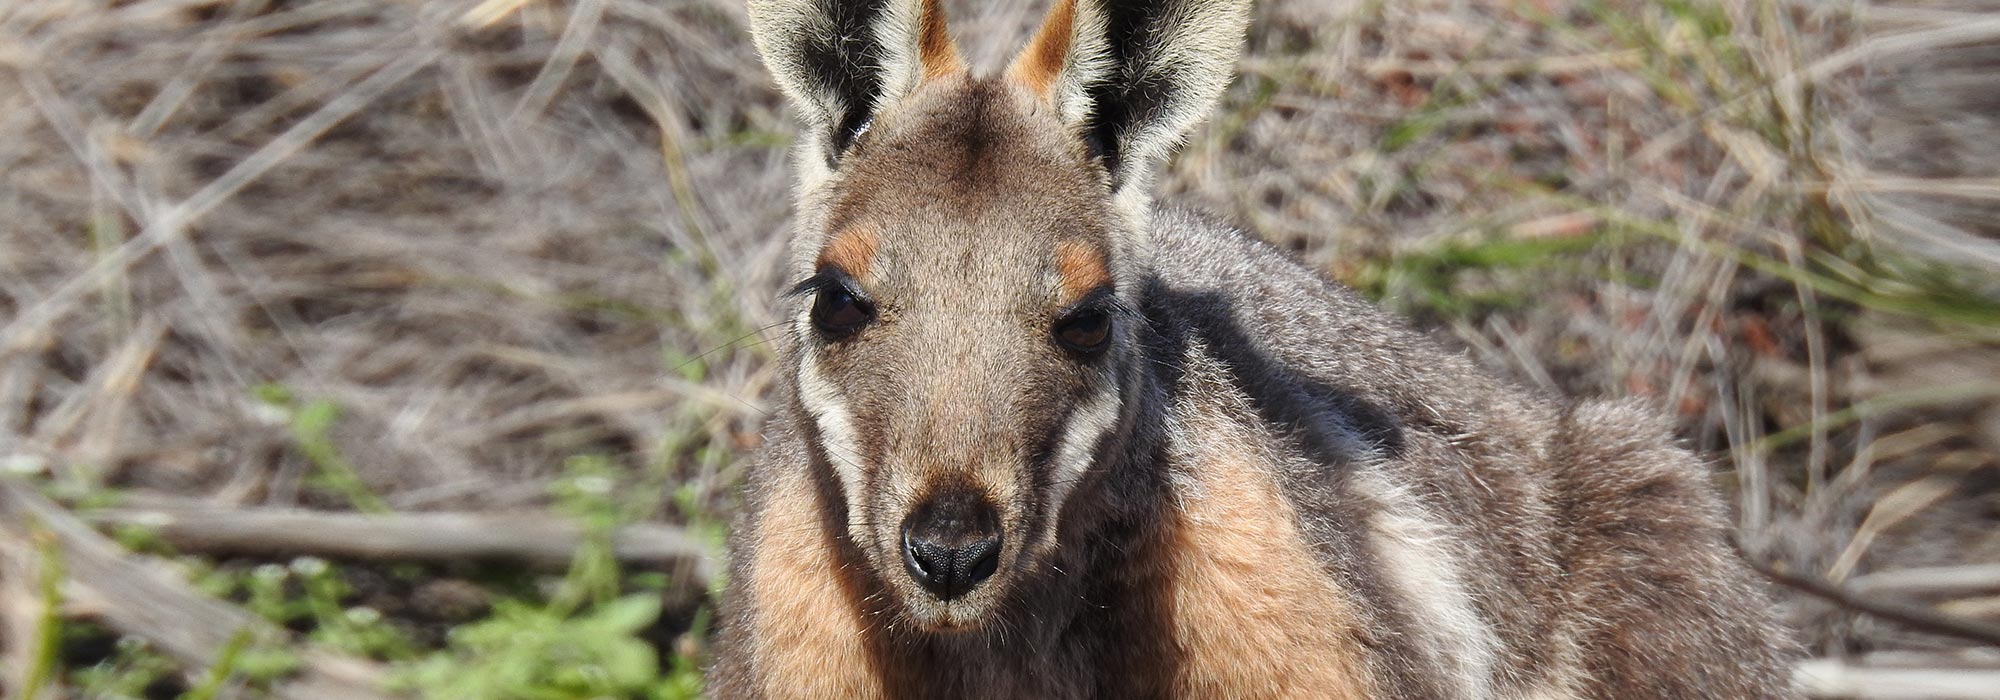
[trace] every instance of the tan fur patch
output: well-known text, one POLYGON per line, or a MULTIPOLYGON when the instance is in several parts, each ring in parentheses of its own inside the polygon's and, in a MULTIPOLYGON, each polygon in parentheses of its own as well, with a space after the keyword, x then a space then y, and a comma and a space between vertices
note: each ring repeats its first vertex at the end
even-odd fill
POLYGON ((849 275, 858 279, 866 276, 880 244, 880 237, 873 230, 862 228, 849 228, 835 235, 818 256, 817 266, 837 266, 849 275))
POLYGON ((924 0, 921 7, 920 26, 919 60, 923 66, 926 79, 935 79, 965 71, 965 65, 949 35, 945 14, 938 0, 924 0))
POLYGON ((765 510, 758 529, 748 583, 755 602, 752 641, 755 664, 765 698, 855 698, 860 699, 888 697, 869 651, 864 617, 843 586, 833 550, 806 479, 797 477, 787 480, 765 510))
POLYGON ((1110 284, 1111 280, 1106 258, 1103 252, 1094 246, 1074 240, 1065 240, 1056 246, 1056 266, 1061 300, 1065 303, 1074 301, 1099 288, 1110 284))
POLYGON ((1056 0, 1040 28, 1027 46, 1006 72, 1009 78, 1027 87, 1039 96, 1046 99, 1061 73, 1070 50, 1076 9, 1074 0, 1056 0))
POLYGON ((1323 700, 1368 698, 1371 680, 1352 602, 1316 563, 1295 523, 1293 506, 1280 494, 1269 467, 1246 457, 1255 451, 1226 449, 1211 452, 1193 467, 1197 483, 1183 499, 1179 532, 1169 548, 1173 631, 1183 656, 1175 690, 1183 697, 1220 698, 1311 698, 1323 700))

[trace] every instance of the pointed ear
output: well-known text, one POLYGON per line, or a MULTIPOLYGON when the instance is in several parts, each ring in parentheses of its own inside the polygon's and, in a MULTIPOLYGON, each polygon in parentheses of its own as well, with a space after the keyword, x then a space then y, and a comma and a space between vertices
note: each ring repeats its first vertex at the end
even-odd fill
POLYGON ((1212 110, 1232 77, 1248 21, 1249 0, 1056 0, 1039 31, 1007 70, 1008 77, 1042 96, 1099 148, 1119 190, 1146 186, 1159 160, 1173 150, 1212 110))
POLYGON ((832 165, 881 108, 928 80, 964 72, 965 66, 948 32, 939 0, 752 0, 748 7, 753 38, 764 63, 807 122, 807 137, 832 165))

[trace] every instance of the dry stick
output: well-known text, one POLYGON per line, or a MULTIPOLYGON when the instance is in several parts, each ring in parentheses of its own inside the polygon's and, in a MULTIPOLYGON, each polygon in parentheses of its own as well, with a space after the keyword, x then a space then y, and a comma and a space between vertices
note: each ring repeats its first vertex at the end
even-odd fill
MULTIPOLYGON (((43 564, 27 541, 22 541, 11 547, 0 543, 0 694, 12 698, 24 698, 36 665, 37 641, 43 634, 40 617, 46 603, 37 590, 43 564)), ((62 692, 58 691, 52 695, 60 697, 62 692)))
MULTIPOLYGON (((543 66, 525 90, 506 120, 511 127, 519 128, 539 117, 558 93, 579 60, 587 51, 594 33, 605 10, 605 0, 583 0, 571 11, 569 20, 543 66)), ((468 13, 467 18, 472 19, 472 13, 468 13)))
POLYGON ((2000 591, 2000 564, 1966 564, 1968 565, 1928 567, 1885 571, 1856 576, 1845 583, 1849 590, 1864 593, 1892 593, 1906 596, 1943 597, 1981 594, 2000 591))
MULTIPOLYGON (((198 593, 174 575, 140 560, 19 480, 0 477, 0 547, 18 549, 30 541, 36 528, 55 536, 68 579, 64 593, 97 613, 103 623, 120 633, 145 639, 189 669, 211 668, 224 648, 239 634, 248 632, 254 640, 292 640, 290 633, 235 606, 198 593)), ((379 700, 390 696, 381 689, 388 674, 377 664, 343 656, 305 645, 298 673, 274 688, 276 697, 298 700, 379 700)))
POLYGON ((1944 668, 1881 668, 1852 664, 1844 659, 1809 659, 1797 665, 1797 676, 1813 697, 1864 697, 1882 699, 1963 700, 1991 700, 2000 688, 2000 671, 1944 668))
POLYGON ((2000 17, 1986 17, 1922 30, 1879 35, 1820 59, 1803 70, 1785 74, 1777 84, 1778 89, 1794 90, 1800 81, 1820 82, 1840 72, 1856 66, 1878 62, 1888 56, 1931 50, 1939 47, 1992 41, 2000 37, 2000 17))
MULTIPOLYGON (((145 527, 175 547, 188 551, 254 554, 310 554, 361 559, 453 561, 473 559, 500 559, 553 568, 569 565, 583 541, 583 530, 567 519, 534 513, 398 513, 366 514, 279 508, 226 508, 186 503, 105 509, 89 516, 98 525, 135 525, 145 527)), ((613 556, 627 562, 686 568, 696 584, 705 588, 718 570, 718 558, 712 550, 680 528, 657 524, 630 524, 612 534, 613 556)))
POLYGON ((1919 631, 1972 641, 2000 647, 2000 625, 1943 614, 1922 605, 1900 600, 1862 595, 1819 578, 1787 571, 1781 565, 1745 555, 1745 560, 1757 571, 1774 582, 1850 609, 1903 625, 1919 631))

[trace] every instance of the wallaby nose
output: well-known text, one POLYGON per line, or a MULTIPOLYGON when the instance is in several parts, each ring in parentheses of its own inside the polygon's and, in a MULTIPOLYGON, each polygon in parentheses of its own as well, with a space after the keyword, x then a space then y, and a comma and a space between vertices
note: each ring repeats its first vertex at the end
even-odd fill
POLYGON ((974 493, 952 492, 939 495, 913 511, 902 525, 902 551, 905 568, 912 578, 942 600, 951 600, 967 593, 996 571, 1001 544, 998 512, 986 499, 974 493))

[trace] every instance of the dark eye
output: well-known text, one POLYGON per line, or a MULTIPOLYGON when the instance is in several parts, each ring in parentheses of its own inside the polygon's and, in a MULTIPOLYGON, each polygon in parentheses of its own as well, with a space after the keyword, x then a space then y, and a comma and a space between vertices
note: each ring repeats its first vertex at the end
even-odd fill
POLYGON ((811 317, 814 324, 827 338, 836 339, 850 336, 875 319, 874 310, 872 305, 854 295, 845 285, 836 283, 822 287, 817 293, 811 312, 811 317))
POLYGON ((1072 313, 1058 321, 1054 328, 1055 337, 1061 345, 1075 352, 1088 354, 1100 351, 1105 347, 1110 336, 1111 320, 1107 313, 1099 309, 1084 309, 1072 313))

